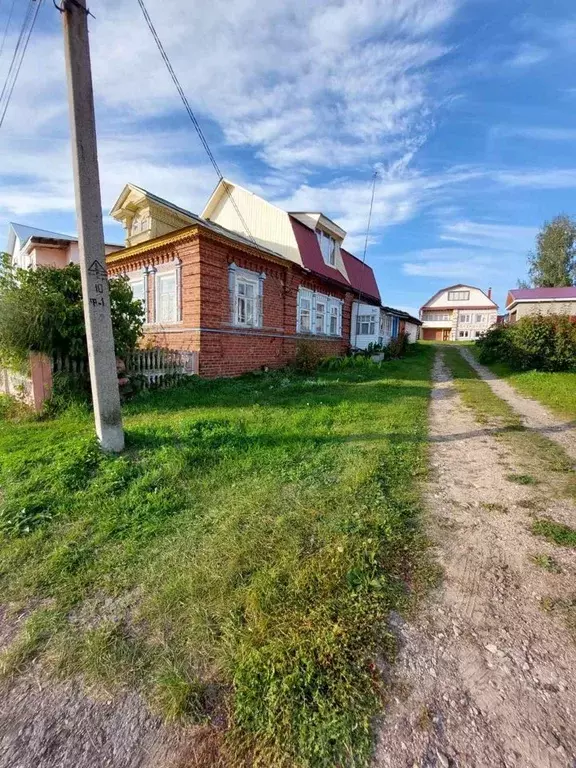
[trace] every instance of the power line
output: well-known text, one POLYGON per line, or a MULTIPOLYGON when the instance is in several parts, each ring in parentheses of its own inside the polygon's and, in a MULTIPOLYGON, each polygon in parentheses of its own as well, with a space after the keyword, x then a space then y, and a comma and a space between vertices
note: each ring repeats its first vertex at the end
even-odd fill
POLYGON ((138 0, 138 3, 164 62, 179 94, 188 115, 196 131, 204 149, 220 181, 224 183, 224 189, 228 195, 238 217, 249 238, 257 245, 256 241, 252 235, 224 179, 223 175, 213 154, 206 138, 174 70, 167 54, 151 19, 143 0, 138 0))
POLYGON ((4 50, 5 44, 9 29, 14 9, 16 0, 12 0, 8 17, 3 36, 2 42, 0 46, 0 59, 4 50))
POLYGON ((30 39, 43 0, 29 0, 28 7, 13 54, 6 79, 0 97, 0 128, 2 127, 14 89, 30 39))
MULTIPOLYGON (((363 293, 362 289, 364 280, 365 266, 371 223, 375 193, 376 183, 378 176, 378 172, 375 168, 372 178, 372 183, 371 198, 369 208, 367 225, 363 253, 362 264, 363 268, 359 279, 357 308, 356 321, 356 341, 358 334, 358 326, 360 314, 360 305, 363 293)), ((351 328, 351 336, 353 330, 351 328)))

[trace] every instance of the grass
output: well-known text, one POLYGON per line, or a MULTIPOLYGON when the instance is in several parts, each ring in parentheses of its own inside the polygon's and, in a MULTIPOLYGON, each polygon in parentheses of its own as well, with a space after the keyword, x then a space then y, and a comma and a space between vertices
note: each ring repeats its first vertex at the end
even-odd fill
POLYGON ((530 556, 531 562, 540 568, 553 573, 561 573, 562 569, 556 560, 552 557, 546 554, 541 553, 537 553, 530 556))
MULTIPOLYGON (((512 370, 506 363, 497 363, 486 366, 497 375, 505 379, 522 394, 537 400, 555 412, 562 416, 570 418, 576 418, 576 372, 557 372, 553 373, 537 371, 519 372, 512 370)), ((477 356, 478 347, 474 347, 470 350, 477 356)))
POLYGON ((521 485, 535 485, 539 484, 539 481, 530 475, 525 474, 521 474, 511 473, 506 476, 506 479, 511 482, 521 485))
POLYGON ((534 521, 531 528, 532 533, 542 537, 560 546, 572 547, 576 547, 576 529, 564 524, 559 523, 549 519, 542 518, 534 521))
POLYGON ((576 499, 576 473, 573 469, 573 462, 561 446, 540 433, 524 428, 520 417, 509 404, 497 396, 489 386, 463 357, 456 348, 443 348, 444 361, 454 378, 455 387, 460 394, 465 405, 472 409, 478 423, 493 428, 492 433, 495 437, 505 442, 512 449, 526 471, 507 475, 508 481, 527 486, 547 483, 558 495, 576 499))
POLYGON ((123 456, 103 456, 94 442, 90 413, 78 407, 47 421, 0 422, 0 483, 3 493, 0 515, 0 585, 5 603, 31 611, 20 634, 0 659, 4 674, 15 674, 36 657, 56 673, 81 676, 112 691, 122 685, 138 688, 164 717, 210 723, 218 712, 229 718, 225 765, 240 764, 247 753, 267 766, 367 766, 371 752, 371 718, 382 706, 383 688, 375 662, 386 657, 392 663, 396 646, 385 625, 390 610, 407 610, 434 577, 418 527, 420 480, 427 474, 426 438, 432 348, 415 347, 406 359, 375 368, 302 377, 281 373, 217 381, 194 380, 186 387, 140 396, 124 408, 127 448, 123 456))

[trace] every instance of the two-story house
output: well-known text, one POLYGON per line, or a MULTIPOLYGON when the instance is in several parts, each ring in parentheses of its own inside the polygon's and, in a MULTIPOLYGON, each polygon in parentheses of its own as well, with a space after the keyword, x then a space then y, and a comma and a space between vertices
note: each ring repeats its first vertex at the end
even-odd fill
POLYGON ((294 358, 298 341, 305 340, 315 345, 322 355, 342 355, 350 345, 353 300, 359 298, 368 306, 380 307, 380 296, 372 269, 344 248, 345 231, 321 212, 287 212, 232 182, 222 179, 199 216, 134 185, 126 185, 110 214, 125 226, 127 247, 107 256, 109 275, 125 274, 129 279, 135 296, 143 301, 146 319, 144 336, 154 344, 174 349, 197 351, 201 376, 235 375, 262 367, 280 367, 294 358))
MULTIPOLYGON (((10 222, 7 246, 7 252, 11 257, 14 266, 27 269, 42 266, 63 267, 71 263, 79 263, 78 238, 74 236, 45 230, 10 222)), ((122 246, 111 244, 105 244, 105 254, 118 250, 122 246)))
POLYGON ((477 339, 497 321, 498 305, 491 299, 491 288, 486 294, 482 289, 468 285, 458 284, 440 290, 421 307, 420 316, 422 323, 422 339, 427 340, 460 341, 477 339))

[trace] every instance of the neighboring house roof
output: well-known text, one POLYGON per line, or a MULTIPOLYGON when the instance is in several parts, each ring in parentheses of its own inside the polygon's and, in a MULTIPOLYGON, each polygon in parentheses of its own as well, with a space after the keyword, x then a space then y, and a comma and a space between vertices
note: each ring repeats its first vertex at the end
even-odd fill
MULTIPOLYGON (((19 240, 22 247, 27 242, 31 239, 47 241, 78 242, 78 236, 65 234, 33 227, 26 225, 10 222, 10 228, 8 240, 8 252, 13 255, 16 236, 19 240)), ((123 246, 106 242, 104 245, 122 248, 123 246)))
POLYGON ((353 289, 367 299, 380 303, 380 295, 372 269, 343 248, 340 249, 348 279, 337 269, 325 263, 323 258, 315 231, 311 229, 297 219, 290 215, 291 222, 304 267, 321 276, 328 278, 345 287, 353 289))
MULTIPOLYGON (((497 308, 498 305, 493 301, 483 289, 467 284, 455 284, 439 290, 421 307, 422 310, 428 308, 435 299, 443 293, 457 289, 462 288, 479 291, 497 308)), ((455 304, 448 308, 455 308, 459 305, 455 304)), ((467 307, 470 309, 475 309, 478 307, 467 307)), ((436 307, 433 309, 441 309, 436 307)))
POLYGON ((390 307, 386 306, 382 306, 382 308, 386 313, 395 315, 401 318, 406 320, 411 323, 419 326, 424 325, 420 319, 414 317, 402 310, 400 310, 390 307))
POLYGON ((524 288, 509 290, 506 305, 507 309, 519 302, 536 302, 576 300, 576 285, 569 287, 549 287, 524 289, 524 288))

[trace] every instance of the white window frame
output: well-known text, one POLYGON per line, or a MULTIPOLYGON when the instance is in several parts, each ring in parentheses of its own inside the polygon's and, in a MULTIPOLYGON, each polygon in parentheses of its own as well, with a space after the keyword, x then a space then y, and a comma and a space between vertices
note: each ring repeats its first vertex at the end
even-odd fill
POLYGON ((232 325, 242 328, 261 328, 263 324, 263 289, 266 273, 241 268, 233 263, 229 265, 230 318, 232 325), (241 300, 246 308, 248 302, 252 300, 252 317, 248 320, 248 312, 241 318, 240 307, 241 300), (241 286, 251 286, 254 294, 250 297, 240 291, 241 286))
POLYGON ((336 266, 337 258, 337 249, 339 248, 339 244, 334 237, 322 230, 317 228, 316 235, 324 263, 330 266, 336 266))
POLYGON ((132 290, 134 300, 138 300, 142 303, 145 316, 145 322, 147 317, 147 284, 146 275, 143 273, 141 277, 135 278, 129 278, 129 284, 132 290), (134 286, 141 284, 142 288, 142 293, 143 295, 141 299, 134 295, 134 286))
POLYGON ((154 295, 155 297, 155 323, 162 325, 171 325, 179 322, 180 318, 180 304, 179 297, 180 291, 179 280, 180 270, 177 268, 164 271, 157 271, 155 275, 154 295), (160 310, 160 296, 161 294, 160 287, 163 281, 169 277, 174 279, 174 319, 165 319, 161 317, 160 310))
POLYGON ((298 290, 297 311, 297 332, 311 334, 313 333, 313 320, 314 298, 314 292, 300 287, 298 290), (303 317, 307 315, 307 322, 303 324, 303 317))
POLYGON ((317 335, 326 335, 327 329, 326 330, 328 313, 328 298, 320 295, 316 295, 316 299, 314 303, 314 333, 317 335))
POLYGON ((468 301, 470 298, 470 291, 449 291, 447 299, 449 301, 468 301))
POLYGON ((298 288, 297 303, 297 333, 320 336, 341 337, 342 331, 343 301, 339 299, 302 287, 298 288), (322 318, 321 326, 318 325, 318 318, 319 314, 322 318), (319 307, 323 308, 319 312, 319 307), (306 322, 302 321, 306 317, 306 322), (335 318, 335 327, 333 322, 335 318))
POLYGON ((375 315, 372 313, 362 313, 364 314, 359 314, 355 317, 356 323, 356 336, 375 336, 375 315), (367 331, 363 333, 362 327, 367 325, 367 331))

